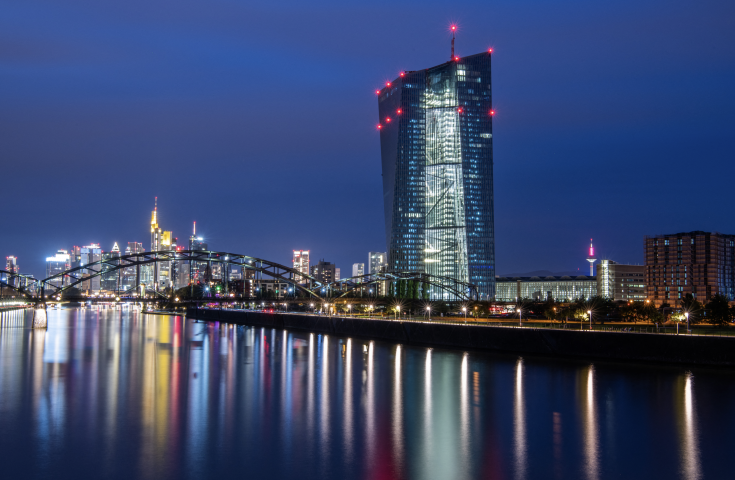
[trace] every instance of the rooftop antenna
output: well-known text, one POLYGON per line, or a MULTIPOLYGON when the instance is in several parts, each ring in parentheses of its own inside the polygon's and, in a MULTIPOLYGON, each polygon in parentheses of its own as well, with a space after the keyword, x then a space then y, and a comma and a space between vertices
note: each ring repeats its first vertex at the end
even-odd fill
POLYGON ((590 264, 590 276, 593 276, 593 269, 594 263, 596 260, 594 253, 594 247, 593 249, 592 239, 590 239, 591 244, 590 242, 589 254, 587 260, 590 264))
POLYGON ((452 33, 451 50, 451 54, 450 61, 454 60, 455 56, 454 51, 455 35, 456 29, 456 25, 452 25, 451 28, 452 33))
POLYGON ((196 223, 194 220, 193 225, 193 236, 196 236, 196 223))
POLYGON ((157 210, 157 196, 155 197, 154 206, 154 210, 157 210))

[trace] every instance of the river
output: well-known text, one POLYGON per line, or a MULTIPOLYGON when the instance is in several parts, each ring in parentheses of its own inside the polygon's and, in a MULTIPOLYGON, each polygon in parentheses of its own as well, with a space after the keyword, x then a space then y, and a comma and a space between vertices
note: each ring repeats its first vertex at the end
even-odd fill
POLYGON ((0 478, 216 479, 475 479, 668 479, 733 478, 735 439, 735 371, 726 370, 555 359, 436 349, 283 330, 197 322, 178 316, 146 315, 137 310, 96 308, 48 310, 48 328, 32 330, 22 311, 0 315, 0 478))

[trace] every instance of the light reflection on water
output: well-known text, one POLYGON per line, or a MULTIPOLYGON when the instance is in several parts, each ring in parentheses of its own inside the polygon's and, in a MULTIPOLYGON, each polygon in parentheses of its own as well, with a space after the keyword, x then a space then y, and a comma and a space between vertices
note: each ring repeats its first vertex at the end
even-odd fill
POLYGON ((134 310, 50 310, 48 331, 22 328, 17 316, 0 317, 0 460, 6 478, 346 478, 468 479, 475 478, 531 479, 538 478, 707 478, 732 468, 727 452, 735 446, 732 435, 721 435, 735 425, 729 406, 735 397, 733 373, 721 370, 693 373, 677 367, 641 367, 449 351, 301 332, 188 321, 180 317, 142 315, 134 310))

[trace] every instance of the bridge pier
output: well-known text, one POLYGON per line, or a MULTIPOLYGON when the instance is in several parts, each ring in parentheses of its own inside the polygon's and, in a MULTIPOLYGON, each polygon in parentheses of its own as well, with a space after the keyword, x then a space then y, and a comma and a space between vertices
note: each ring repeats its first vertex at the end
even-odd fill
POLYGON ((40 328, 47 329, 47 314, 46 310, 45 305, 42 307, 38 307, 34 308, 33 313, 33 317, 32 328, 40 328))

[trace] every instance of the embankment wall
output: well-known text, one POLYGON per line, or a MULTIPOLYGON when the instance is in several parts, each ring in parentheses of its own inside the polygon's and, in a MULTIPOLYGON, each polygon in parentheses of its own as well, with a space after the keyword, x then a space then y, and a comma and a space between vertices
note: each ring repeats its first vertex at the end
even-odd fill
POLYGON ((186 317, 202 320, 297 330, 351 337, 357 337, 389 341, 405 344, 525 354, 620 360, 718 366, 735 366, 735 337, 718 337, 587 331, 539 328, 518 328, 422 322, 399 322, 292 314, 254 312, 238 310, 222 310, 189 308, 186 317))

